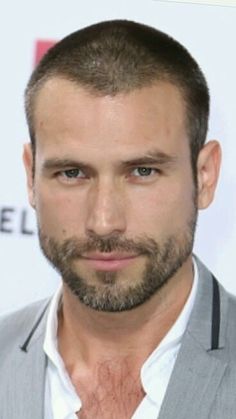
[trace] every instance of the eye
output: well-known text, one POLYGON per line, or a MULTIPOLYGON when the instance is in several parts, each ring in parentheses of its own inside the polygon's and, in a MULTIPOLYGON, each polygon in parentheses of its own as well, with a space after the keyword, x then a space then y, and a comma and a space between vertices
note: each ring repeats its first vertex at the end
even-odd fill
POLYGON ((61 170, 61 171, 56 173, 56 176, 60 181, 61 182, 65 184, 77 184, 87 179, 88 178, 84 172, 84 171, 79 168, 70 168, 72 169, 61 170))
POLYGON ((148 177, 157 173, 157 169, 146 167, 137 167, 139 168, 135 168, 132 172, 133 175, 137 177, 148 177))
POLYGON ((69 169, 62 172, 61 171, 62 176, 68 179, 80 178, 84 178, 85 176, 85 175, 81 170, 77 168, 72 168, 74 169, 69 169))

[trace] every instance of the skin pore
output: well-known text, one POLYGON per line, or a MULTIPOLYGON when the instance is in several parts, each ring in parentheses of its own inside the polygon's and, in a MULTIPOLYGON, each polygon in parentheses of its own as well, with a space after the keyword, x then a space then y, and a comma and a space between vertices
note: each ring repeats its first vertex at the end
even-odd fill
POLYGON ((193 277, 191 252, 197 209, 206 208, 212 201, 219 171, 220 149, 216 141, 209 142, 200 152, 197 166, 198 190, 194 184, 190 156, 190 149, 186 131, 185 107, 180 91, 173 84, 161 82, 127 93, 121 93, 114 96, 99 96, 67 80, 58 77, 47 81, 38 93, 34 116, 36 139, 35 172, 32 177, 33 158, 29 144, 24 147, 24 161, 27 174, 30 203, 36 210, 42 248, 47 257, 60 269, 64 278, 62 308, 59 318, 58 340, 60 352, 73 383, 81 396, 85 412, 83 417, 111 418, 111 409, 118 412, 121 417, 130 417, 144 395, 139 380, 140 367, 169 330, 183 308, 191 289, 193 277), (148 277, 147 270, 151 263, 151 272, 156 268, 154 278, 158 277, 158 265, 161 272, 156 288, 147 292, 147 285, 140 298, 140 287, 148 277), (90 292, 90 300, 83 300, 75 289, 79 278, 83 280, 86 293, 90 292), (146 250, 151 241, 157 245, 151 253, 146 250), (134 305, 132 294, 139 297, 134 305), (91 398, 98 400, 91 407, 91 398))

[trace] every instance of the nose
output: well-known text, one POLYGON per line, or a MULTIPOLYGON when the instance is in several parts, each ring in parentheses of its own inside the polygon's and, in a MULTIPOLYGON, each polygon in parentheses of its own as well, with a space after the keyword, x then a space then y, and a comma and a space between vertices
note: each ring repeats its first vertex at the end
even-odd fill
POLYGON ((121 189, 113 181, 106 179, 106 180, 97 182, 91 189, 89 192, 87 212, 86 227, 87 232, 92 232, 101 236, 110 235, 113 233, 123 233, 126 229, 125 204, 123 195, 121 189))

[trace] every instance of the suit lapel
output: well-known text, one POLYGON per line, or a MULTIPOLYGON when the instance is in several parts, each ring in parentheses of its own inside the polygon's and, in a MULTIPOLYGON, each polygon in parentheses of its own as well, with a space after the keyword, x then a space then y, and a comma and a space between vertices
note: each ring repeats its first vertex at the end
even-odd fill
POLYGON ((187 332, 172 375, 163 404, 160 412, 159 419, 184 419, 209 418, 209 413, 218 387, 225 371, 226 365, 205 351, 195 340, 191 335, 187 332))
POLYGON ((199 275, 199 281, 198 290, 195 303, 186 332, 184 337, 161 409, 159 419, 190 419, 194 419, 198 418, 205 419, 209 418, 210 411, 217 391, 227 366, 227 364, 220 359, 225 343, 225 337, 227 305, 227 300, 224 293, 220 291, 221 314, 220 321, 220 330, 219 349, 211 351, 212 318, 213 290, 212 285, 213 283, 211 273, 197 260, 199 275))
POLYGON ((11 360, 4 367, 5 373, 4 392, 4 399, 0 410, 2 415, 0 419, 42 419, 44 416, 44 391, 45 383, 46 357, 43 350, 43 345, 45 330, 46 317, 44 308, 40 312, 36 322, 33 323, 28 330, 28 334, 17 347, 12 348, 12 356, 8 358, 11 360), (22 350, 22 345, 28 340, 27 347, 22 350), (30 341, 28 338, 30 335, 30 341))
POLYGON ((18 358, 14 363, 14 369, 8 372, 11 376, 11 386, 8 391, 9 399, 7 402, 8 406, 11 406, 12 413, 8 418, 15 419, 42 419, 44 416, 43 410, 44 402, 45 369, 46 358, 43 351, 43 339, 40 339, 28 353, 23 353, 19 354, 18 358), (13 382, 15 386, 12 386, 13 382))

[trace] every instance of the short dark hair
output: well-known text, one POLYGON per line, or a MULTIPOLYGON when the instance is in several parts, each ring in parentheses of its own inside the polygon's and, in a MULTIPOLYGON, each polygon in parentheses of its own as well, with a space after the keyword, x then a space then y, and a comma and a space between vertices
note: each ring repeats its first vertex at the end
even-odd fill
POLYGON ((33 151, 35 154, 34 109, 35 99, 39 90, 48 79, 57 76, 61 76, 86 88, 95 94, 106 95, 115 95, 121 92, 126 92, 147 86, 157 81, 169 81, 180 89, 186 108, 186 127, 190 143, 192 165, 195 173, 196 162, 199 152, 205 141, 208 127, 209 107, 209 92, 205 78, 199 66, 187 50, 178 42, 166 34, 156 29, 143 24, 125 20, 113 20, 95 24, 77 31, 66 37, 48 51, 34 71, 28 83, 25 94, 25 104, 27 120, 29 128, 33 151))

